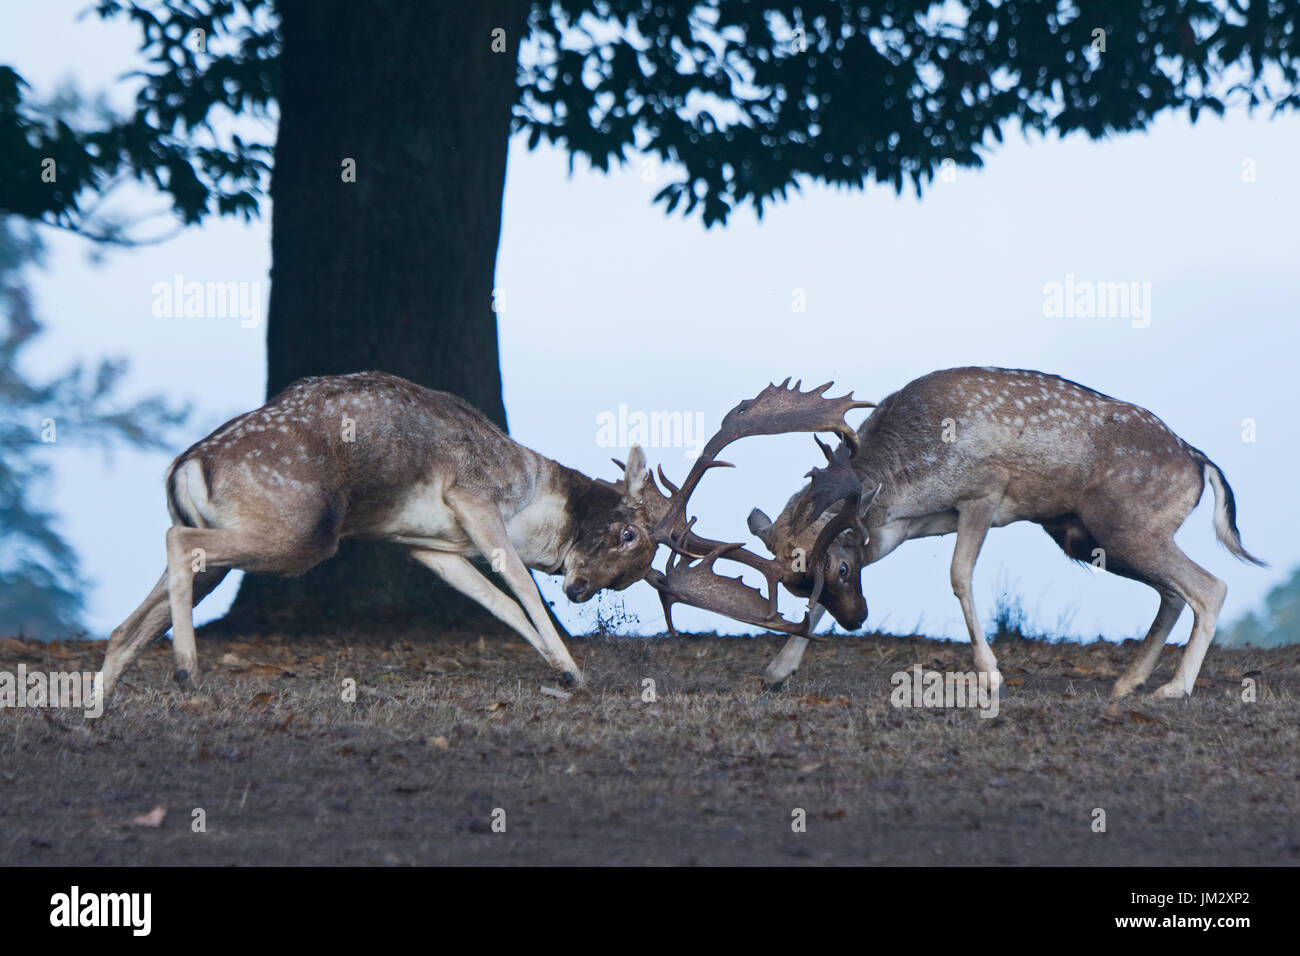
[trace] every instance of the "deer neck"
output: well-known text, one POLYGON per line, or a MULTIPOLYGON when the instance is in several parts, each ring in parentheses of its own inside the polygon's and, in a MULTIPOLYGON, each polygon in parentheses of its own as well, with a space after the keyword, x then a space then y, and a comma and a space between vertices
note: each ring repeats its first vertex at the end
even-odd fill
POLYGON ((538 512, 538 517, 547 527, 548 533, 541 536, 546 542, 536 555, 538 563, 531 565, 549 573, 559 573, 582 532, 584 519, 612 498, 617 501, 617 493, 581 472, 546 458, 544 468, 544 479, 537 484, 542 493, 537 496, 532 507, 538 512))

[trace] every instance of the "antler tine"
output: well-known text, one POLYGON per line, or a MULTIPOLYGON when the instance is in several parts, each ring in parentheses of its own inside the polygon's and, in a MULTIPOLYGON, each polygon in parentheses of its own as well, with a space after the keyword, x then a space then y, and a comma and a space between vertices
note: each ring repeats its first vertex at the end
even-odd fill
POLYGON ((618 468, 626 473, 627 468, 625 463, 620 460, 615 458, 611 458, 611 460, 618 468))
POLYGON ((814 435, 814 440, 822 451, 828 462, 832 461, 833 457, 833 453, 828 444, 824 443, 820 438, 814 435))
POLYGON ((824 393, 834 384, 830 381, 810 391, 801 391, 801 380, 789 389, 789 377, 780 385, 769 385, 753 399, 741 402, 725 417, 718 438, 726 437, 727 442, 748 435, 801 431, 833 431, 856 447, 856 433, 844 420, 844 415, 855 408, 872 407, 872 403, 855 400, 851 393, 837 398, 827 398, 824 393))
POLYGON ((715 572, 712 567, 721 554, 712 554, 699 557, 694 563, 675 557, 670 558, 665 574, 652 569, 646 580, 658 590, 670 633, 676 633, 671 621, 672 605, 683 603, 715 611, 754 626, 809 637, 811 616, 806 613, 802 621, 793 622, 781 616, 775 608, 775 590, 768 596, 744 583, 740 577, 726 577, 715 572))
MULTIPOLYGON (((809 391, 801 391, 802 379, 790 387, 791 376, 778 385, 769 384, 752 399, 741 401, 725 415, 719 429, 706 445, 679 488, 658 469, 659 479, 671 494, 665 512, 652 528, 653 539, 671 550, 663 573, 652 569, 646 580, 659 591, 668 627, 672 631, 671 608, 675 603, 686 603, 721 613, 752 625, 802 636, 810 636, 810 614, 797 624, 779 615, 777 587, 786 570, 784 560, 760 557, 737 543, 714 541, 694 534, 696 519, 686 517, 688 501, 703 476, 712 468, 734 466, 717 458, 724 447, 743 437, 794 432, 833 432, 843 439, 835 452, 816 437, 828 463, 826 469, 814 469, 809 505, 817 509, 810 517, 815 518, 839 501, 844 503, 826 527, 841 530, 860 526, 856 511, 862 488, 850 466, 850 457, 857 447, 856 434, 843 418, 849 410, 873 405, 855 400, 851 394, 833 399, 825 396, 833 381, 809 391), (766 580, 768 594, 745 584, 740 577, 731 578, 715 573, 713 564, 720 559, 736 561, 760 572, 766 580)), ((812 555, 817 567, 816 594, 820 595, 823 573, 821 556, 833 538, 823 530, 812 555)))
POLYGON ((679 489, 663 478, 672 493, 672 502, 665 518, 669 527, 675 526, 684 515, 686 504, 705 472, 719 464, 716 459, 724 447, 743 437, 768 434, 829 431, 838 434, 852 449, 856 449, 856 433, 843 418, 848 411, 871 404, 854 400, 851 393, 839 398, 826 398, 823 394, 833 383, 829 382, 817 389, 805 392, 800 390, 801 379, 790 389, 788 376, 781 385, 769 384, 753 398, 741 401, 726 414, 717 433, 710 439, 679 489))

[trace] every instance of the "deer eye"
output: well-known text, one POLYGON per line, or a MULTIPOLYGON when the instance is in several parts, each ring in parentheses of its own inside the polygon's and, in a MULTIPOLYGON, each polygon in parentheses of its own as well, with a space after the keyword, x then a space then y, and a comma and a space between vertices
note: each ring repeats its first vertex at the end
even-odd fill
POLYGON ((841 581, 847 580, 849 573, 849 569, 846 562, 842 562, 839 568, 839 577, 841 581))
POLYGON ((636 539, 636 530, 629 526, 623 529, 622 534, 622 539, 623 543, 630 543, 636 539))

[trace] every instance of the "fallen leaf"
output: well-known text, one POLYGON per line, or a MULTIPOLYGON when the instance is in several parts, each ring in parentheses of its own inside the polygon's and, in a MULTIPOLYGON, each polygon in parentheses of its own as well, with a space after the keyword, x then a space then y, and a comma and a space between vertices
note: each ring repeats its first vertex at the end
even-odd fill
POLYGON ((244 670, 252 666, 248 660, 236 654, 228 652, 221 657, 219 661, 221 665, 233 670, 244 670))
POLYGON ((427 745, 443 750, 448 750, 450 746, 449 742, 445 736, 439 735, 429 740, 427 745))
POLYGON ((267 692, 257 694, 252 697, 251 702, 253 706, 266 707, 270 706, 277 695, 267 692))
POLYGON ((572 693, 564 691, 560 689, 544 685, 540 687, 541 693, 563 700, 568 700, 572 698, 572 693))
POLYGON ((132 825, 151 828, 160 828, 166 817, 167 811, 165 807, 159 805, 148 813, 136 817, 131 821, 132 825))

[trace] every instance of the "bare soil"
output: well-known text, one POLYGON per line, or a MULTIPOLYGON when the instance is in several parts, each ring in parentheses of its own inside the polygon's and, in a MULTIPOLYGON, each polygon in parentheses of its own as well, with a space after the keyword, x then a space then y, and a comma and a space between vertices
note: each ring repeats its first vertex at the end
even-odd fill
MULTIPOLYGON (((890 705, 891 675, 912 667, 963 672, 971 667, 968 645, 875 635, 815 644, 784 691, 764 692, 759 678, 781 637, 589 638, 570 642, 589 684, 567 701, 539 689, 557 683, 535 652, 518 640, 445 633, 394 640, 200 640, 201 684, 182 693, 171 680, 170 645, 156 643, 127 673, 105 716, 92 721, 68 709, 0 709, 0 865, 514 864, 1300 864, 1300 647, 1264 651, 1211 649, 1192 698, 1156 704, 1138 699, 1106 716, 1108 690, 1136 646, 1002 640, 994 646, 1010 685, 995 719, 970 709, 901 709, 890 705), (158 827, 135 821, 161 806, 166 812, 158 827), (1244 679, 1257 686, 1257 701, 1242 701, 1244 679), (356 702, 343 700, 348 679, 356 681, 356 702)), ((97 670, 104 643, 51 645, 2 640, 0 670, 97 670)), ((1182 648, 1167 647, 1150 687, 1169 679, 1182 648)))

